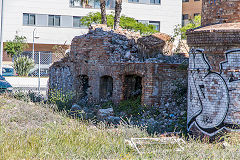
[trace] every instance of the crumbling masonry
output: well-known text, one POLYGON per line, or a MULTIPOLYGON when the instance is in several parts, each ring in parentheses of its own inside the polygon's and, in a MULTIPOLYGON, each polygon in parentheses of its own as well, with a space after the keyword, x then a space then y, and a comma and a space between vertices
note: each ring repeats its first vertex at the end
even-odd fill
POLYGON ((139 34, 120 29, 114 31, 104 26, 95 26, 89 30, 89 33, 81 36, 76 36, 72 41, 70 55, 55 63, 50 67, 49 89, 60 89, 66 92, 71 92, 75 94, 76 100, 86 99, 90 102, 96 103, 109 100, 118 103, 122 100, 134 97, 141 96, 141 103, 148 105, 161 104, 161 101, 170 97, 174 88, 174 82, 179 79, 182 83, 186 82, 187 74, 185 70, 181 70, 179 66, 187 59, 182 56, 166 56, 160 53, 165 52, 170 53, 172 47, 170 42, 169 44, 170 37, 164 34, 157 34, 145 37, 141 37, 139 34))

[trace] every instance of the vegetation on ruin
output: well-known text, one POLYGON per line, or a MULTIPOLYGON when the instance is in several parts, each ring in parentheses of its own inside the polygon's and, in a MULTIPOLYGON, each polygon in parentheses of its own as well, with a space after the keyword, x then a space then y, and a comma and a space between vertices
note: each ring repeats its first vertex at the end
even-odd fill
POLYGON ((161 138, 163 136, 157 135, 148 135, 146 131, 130 125, 122 124, 116 127, 102 123, 95 125, 91 122, 84 121, 77 119, 72 119, 63 112, 56 112, 54 105, 38 104, 16 100, 5 95, 0 97, 0 119, 1 123, 0 128, 0 159, 239 159, 240 155, 239 150, 240 144, 239 142, 240 138, 238 133, 233 133, 224 137, 224 141, 220 142, 209 143, 208 141, 202 141, 184 138, 186 143, 180 145, 184 148, 182 150, 179 146, 168 143, 164 144, 158 143, 138 146, 142 154, 140 155, 130 142, 130 138, 153 137, 161 138))
POLYGON ((74 97, 74 93, 72 92, 63 92, 62 90, 52 89, 50 91, 49 89, 48 103, 56 105, 58 110, 61 111, 68 111, 70 110, 73 103, 74 97))
POLYGON ((177 53, 181 53, 183 52, 188 53, 189 51, 189 49, 185 41, 187 37, 186 34, 187 30, 196 28, 201 26, 201 16, 199 15, 197 16, 195 16, 194 19, 190 19, 188 23, 184 26, 183 26, 180 24, 175 26, 174 31, 174 33, 171 40, 172 41, 178 40, 178 46, 175 51, 177 53))
POLYGON ((195 16, 194 19, 190 19, 189 21, 190 22, 185 25, 186 26, 181 26, 180 24, 175 27, 174 32, 174 37, 181 36, 181 39, 186 39, 186 34, 187 30, 196 28, 200 26, 201 26, 201 16, 199 15, 197 16, 195 16))
MULTIPOLYGON (((140 33, 146 35, 152 34, 157 32, 159 31, 156 31, 154 26, 152 25, 144 24, 139 22, 133 18, 122 15, 120 18, 120 27, 124 28, 122 29, 127 29, 135 31, 140 33)), ((86 16, 84 16, 81 20, 82 24, 88 26, 89 26, 92 24, 101 24, 101 14, 100 12, 96 12, 96 13, 91 12, 86 16)), ((114 14, 108 14, 107 17, 107 26, 111 27, 112 29, 114 26, 114 14)))

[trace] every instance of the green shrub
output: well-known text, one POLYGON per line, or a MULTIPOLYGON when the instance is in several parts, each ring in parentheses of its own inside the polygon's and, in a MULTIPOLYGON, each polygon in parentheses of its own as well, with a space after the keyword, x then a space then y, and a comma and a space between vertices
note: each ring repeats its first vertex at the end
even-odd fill
POLYGON ((31 91, 23 92, 25 91, 18 90, 13 92, 12 91, 11 96, 14 97, 16 99, 27 102, 41 102, 43 100, 43 96, 37 92, 31 91))
POLYGON ((52 104, 56 104, 58 109, 58 110, 62 111, 63 110, 70 110, 74 100, 74 95, 75 95, 74 93, 70 91, 71 92, 64 92, 61 90, 56 89, 53 89, 49 90, 48 98, 48 102, 52 104))
POLYGON ((14 60, 14 66, 13 66, 19 76, 27 76, 32 68, 34 67, 34 61, 31 59, 25 56, 18 56, 20 57, 16 57, 14 60))
POLYGON ((139 116, 142 112, 141 100, 141 96, 137 96, 139 97, 128 99, 129 100, 124 100, 120 102, 118 106, 115 107, 115 112, 121 112, 121 111, 125 112, 128 116, 139 116))

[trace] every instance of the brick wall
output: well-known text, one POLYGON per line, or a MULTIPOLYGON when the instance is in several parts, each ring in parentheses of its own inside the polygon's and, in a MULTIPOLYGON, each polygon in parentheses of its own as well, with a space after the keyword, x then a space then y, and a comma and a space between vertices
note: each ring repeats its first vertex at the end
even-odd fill
POLYGON ((202 12, 202 26, 219 23, 229 23, 240 22, 240 1, 236 0, 222 0, 218 1, 212 0, 201 0, 203 1, 202 12))
POLYGON ((212 25, 207 24, 218 23, 219 18, 216 18, 215 14, 219 9, 224 8, 223 13, 223 17, 225 17, 225 22, 239 22, 239 7, 236 8, 240 3, 239 1, 225 1, 220 3, 217 1, 215 3, 204 0, 203 7, 203 25, 207 25, 187 32, 187 41, 191 51, 189 58, 188 87, 188 115, 187 120, 189 132, 196 136, 208 136, 213 139, 223 131, 239 130, 240 118, 240 101, 239 97, 240 91, 239 87, 240 83, 240 58, 240 23, 224 23, 212 25))
POLYGON ((201 14, 202 4, 202 0, 197 1, 191 0, 188 1, 190 2, 183 2, 182 7, 182 14, 185 15, 183 14, 187 14, 189 15, 189 19, 193 19, 194 18, 194 14, 199 14, 197 13, 201 14))
MULTIPOLYGON (((137 60, 138 56, 135 49, 137 45, 137 36, 133 33, 124 32, 118 31, 104 30, 98 28, 89 32, 88 34, 76 37, 72 41, 70 55, 59 62, 54 63, 50 68, 49 87, 50 89, 59 88, 57 89, 69 87, 67 90, 73 90, 78 95, 82 95, 83 90, 79 88, 84 88, 80 82, 79 76, 88 76, 87 89, 87 97, 89 101, 98 103, 101 99, 101 97, 109 97, 101 95, 103 88, 99 85, 104 83, 101 80, 102 77, 107 76, 112 78, 112 95, 108 98, 115 103, 119 103, 124 98, 125 89, 128 88, 126 83, 126 76, 132 76, 132 75, 141 77, 142 94, 141 96, 142 104, 150 105, 161 104, 161 99, 168 99, 174 89, 174 81, 181 79, 186 83, 187 74, 185 70, 178 69, 179 64, 172 64, 152 62, 148 62, 137 60), (61 75, 61 70, 63 74, 67 74, 69 78, 65 79, 63 75, 61 75), (130 54, 131 59, 127 55, 130 54)), ((82 96, 76 96, 78 101, 82 96)))

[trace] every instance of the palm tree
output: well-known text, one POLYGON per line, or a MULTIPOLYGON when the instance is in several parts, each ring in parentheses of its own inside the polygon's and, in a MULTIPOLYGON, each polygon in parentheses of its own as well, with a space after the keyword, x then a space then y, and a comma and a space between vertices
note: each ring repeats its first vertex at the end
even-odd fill
POLYGON ((100 4, 101 14, 101 20, 102 24, 106 24, 107 26, 107 22, 106 9, 106 1, 104 0, 100 0, 100 4))
POLYGON ((119 27, 120 21, 120 17, 122 9, 122 0, 116 0, 115 9, 114 25, 114 29, 117 29, 119 27))

